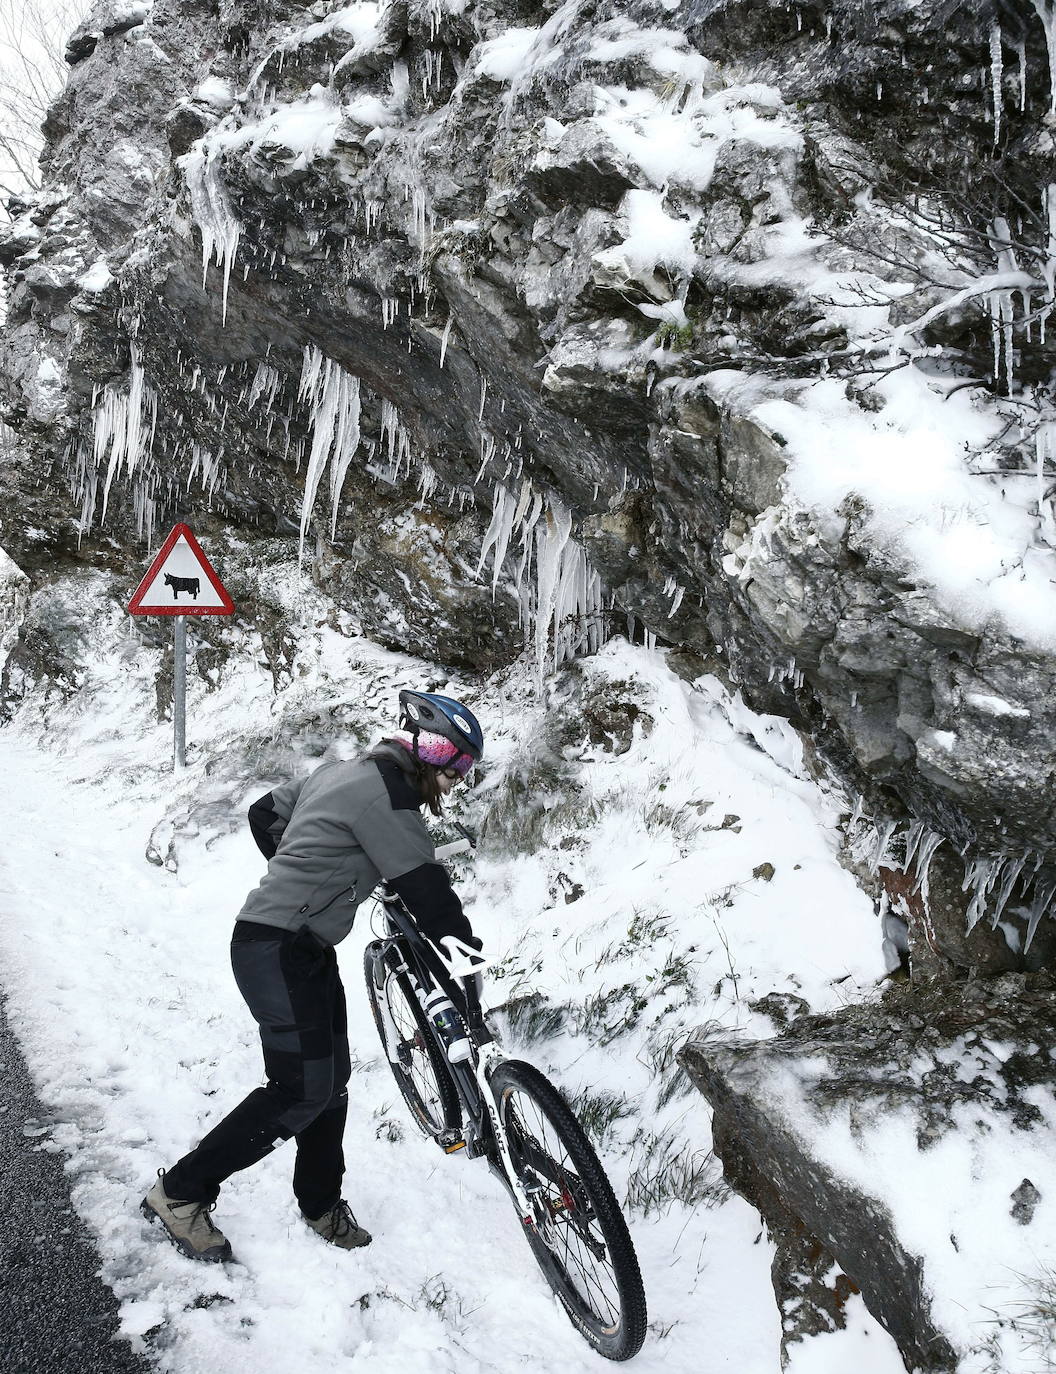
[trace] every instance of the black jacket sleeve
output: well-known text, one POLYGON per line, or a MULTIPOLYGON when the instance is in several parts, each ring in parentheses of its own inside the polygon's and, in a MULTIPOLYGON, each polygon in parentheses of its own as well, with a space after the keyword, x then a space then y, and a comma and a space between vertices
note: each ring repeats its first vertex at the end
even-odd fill
POLYGON ((283 827, 280 816, 274 808, 272 793, 270 792, 251 804, 248 813, 249 823, 254 840, 265 857, 270 860, 275 854, 283 827), (278 833, 273 833, 273 826, 278 833))
POLYGON ((425 863, 398 877, 388 879, 388 884, 401 898, 410 911, 422 933, 429 939, 435 942, 447 935, 455 936, 473 948, 480 949, 483 943, 474 936, 470 922, 463 912, 460 900, 451 886, 449 875, 441 863, 425 863))

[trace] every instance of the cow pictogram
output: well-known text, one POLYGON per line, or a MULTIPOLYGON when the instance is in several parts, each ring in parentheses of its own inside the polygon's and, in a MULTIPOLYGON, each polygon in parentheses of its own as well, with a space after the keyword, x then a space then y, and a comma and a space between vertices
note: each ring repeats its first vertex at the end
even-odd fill
POLYGON ((200 590, 200 578, 196 577, 192 578, 179 577, 171 574, 165 574, 164 579, 165 585, 171 587, 173 594, 173 600, 176 602, 179 592, 188 592, 196 601, 200 590))

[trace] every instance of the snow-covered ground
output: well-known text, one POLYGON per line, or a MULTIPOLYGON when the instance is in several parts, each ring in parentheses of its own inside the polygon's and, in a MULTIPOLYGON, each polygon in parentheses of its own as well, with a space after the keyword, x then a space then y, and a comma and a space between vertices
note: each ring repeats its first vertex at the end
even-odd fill
MULTIPOLYGON (((40 1147, 65 1153, 76 1205, 98 1240, 103 1276, 120 1298, 123 1329, 175 1374, 209 1370, 279 1374, 310 1369, 434 1370, 599 1369, 603 1363, 578 1337, 537 1273, 506 1197, 481 1164, 442 1154, 414 1133, 378 1049, 361 984, 361 948, 369 937, 369 906, 341 950, 356 1063, 350 1087, 347 1196, 376 1239, 367 1251, 336 1253, 303 1228, 290 1193, 288 1147, 227 1185, 216 1213, 239 1261, 223 1268, 196 1265, 162 1242, 136 1210, 148 1183, 261 1078, 256 1032, 229 975, 227 948, 232 920, 262 866, 243 819, 246 804, 289 770, 357 750, 353 720, 373 739, 390 723, 399 685, 437 681, 429 667, 350 637, 305 606, 293 677, 279 694, 253 651, 230 661, 209 693, 193 678, 189 697, 191 764, 179 778, 170 773, 168 729, 151 718, 158 655, 128 635, 127 621, 100 601, 94 661, 69 703, 31 704, 0 735, 0 759, 9 799, 0 869, 0 948, 10 1012, 49 1114, 40 1147)), ((768 1274, 772 1252, 755 1211, 721 1187, 705 1102, 674 1075, 671 1055, 692 1027, 773 1029, 747 1002, 772 990, 794 992, 819 1010, 873 995, 883 967, 873 909, 835 860, 838 803, 805 778, 795 738, 781 722, 754 716, 709 678, 691 686, 671 674, 661 655, 615 642, 581 667, 580 683, 642 708, 628 751, 616 755, 565 728, 561 780, 515 804, 512 779, 529 776, 539 710, 513 674, 474 699, 489 734, 490 769, 462 806, 471 819, 496 818, 474 866, 457 872, 473 921, 496 960, 486 999, 494 1006, 531 993, 555 1012, 543 1029, 528 1016, 505 1020, 508 1050, 536 1062, 594 1114, 602 1156, 629 1211, 653 1323, 637 1368, 779 1374, 779 1325, 768 1274)), ((895 1345, 859 1305, 846 1332, 796 1349, 792 1374, 821 1374, 854 1365, 860 1374, 899 1374, 895 1345)), ((551 722, 576 719, 560 692, 550 700, 551 722)))

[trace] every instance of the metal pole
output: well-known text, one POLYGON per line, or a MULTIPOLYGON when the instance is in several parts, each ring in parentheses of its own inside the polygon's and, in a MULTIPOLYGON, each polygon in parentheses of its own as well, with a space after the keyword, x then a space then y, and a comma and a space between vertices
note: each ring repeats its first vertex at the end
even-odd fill
POLYGON ((178 771, 186 765, 186 633, 185 616, 175 616, 174 638, 173 711, 174 733, 174 771, 178 771))

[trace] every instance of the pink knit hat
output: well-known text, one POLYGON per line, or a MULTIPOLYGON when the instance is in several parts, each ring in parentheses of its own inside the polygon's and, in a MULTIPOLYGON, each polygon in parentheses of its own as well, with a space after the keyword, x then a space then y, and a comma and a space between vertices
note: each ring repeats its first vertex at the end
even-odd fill
MULTIPOLYGON (((425 731, 418 731, 417 736, 418 745, 417 752, 420 759, 439 768, 452 767, 461 777, 465 777, 473 766, 473 759, 467 754, 461 753, 456 745, 441 735, 425 731)), ((390 737, 414 754, 414 744, 412 734, 400 731, 390 737)))

